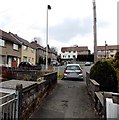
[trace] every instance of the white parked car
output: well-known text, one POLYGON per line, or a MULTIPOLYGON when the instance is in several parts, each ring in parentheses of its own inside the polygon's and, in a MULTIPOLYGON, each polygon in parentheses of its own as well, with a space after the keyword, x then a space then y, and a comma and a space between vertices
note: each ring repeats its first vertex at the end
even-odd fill
POLYGON ((91 62, 87 62, 86 61, 85 66, 90 66, 91 64, 91 62))
POLYGON ((83 71, 80 66, 79 64, 67 64, 67 65, 64 71, 64 79, 78 79, 83 80, 83 71))
POLYGON ((50 62, 52 63, 51 64, 54 66, 59 66, 60 65, 58 61, 54 60, 50 62))

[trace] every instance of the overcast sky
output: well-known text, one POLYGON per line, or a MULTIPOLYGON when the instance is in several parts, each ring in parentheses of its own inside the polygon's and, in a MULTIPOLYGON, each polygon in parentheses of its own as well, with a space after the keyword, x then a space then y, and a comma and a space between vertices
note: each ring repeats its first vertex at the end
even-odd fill
MULTIPOLYGON (((44 46, 46 46, 46 15, 47 7, 48 3, 50 5, 52 9, 48 11, 48 15, 49 15, 48 19, 49 25, 48 26, 49 31, 49 35, 48 44, 52 47, 56 47, 60 53, 61 47, 67 47, 75 45, 82 46, 88 46, 92 53, 94 48, 93 41, 94 41, 93 34, 93 6, 92 1, 94 0, 0 0, 1 5, 0 8, 0 29, 1 29, 7 32, 12 32, 29 41, 30 42, 32 41, 34 37, 36 37, 40 38, 40 43, 44 46)), ((104 45, 106 40, 108 45, 116 45, 117 43, 117 1, 119 0, 96 0, 97 23, 97 44, 100 45, 104 45)))

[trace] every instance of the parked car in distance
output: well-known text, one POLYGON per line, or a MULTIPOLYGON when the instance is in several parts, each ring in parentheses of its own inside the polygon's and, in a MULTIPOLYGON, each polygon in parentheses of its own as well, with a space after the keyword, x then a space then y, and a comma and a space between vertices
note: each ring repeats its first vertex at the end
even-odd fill
POLYGON ((60 64, 58 61, 54 60, 52 60, 51 63, 53 66, 59 66, 60 64))
POLYGON ((91 62, 85 62, 85 66, 90 66, 91 64, 91 62))
POLYGON ((67 64, 65 69, 64 70, 64 79, 74 79, 83 80, 83 71, 80 66, 79 64, 67 64))
POLYGON ((39 66, 31 64, 33 63, 27 62, 22 62, 19 64, 19 68, 26 69, 35 70, 39 69, 37 70, 41 70, 41 66, 39 64, 39 66))

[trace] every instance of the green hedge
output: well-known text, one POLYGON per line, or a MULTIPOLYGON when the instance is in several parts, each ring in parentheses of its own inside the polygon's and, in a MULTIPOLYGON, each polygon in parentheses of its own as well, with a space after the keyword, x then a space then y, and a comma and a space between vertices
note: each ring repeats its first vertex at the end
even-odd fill
POLYGON ((116 71, 117 75, 118 85, 118 93, 119 91, 119 50, 116 54, 114 59, 109 60, 109 61, 116 71))
POLYGON ((109 62, 105 61, 99 61, 91 68, 90 73, 90 78, 96 80, 100 85, 100 90, 103 91, 112 92, 116 92, 118 91, 118 87, 117 74, 114 68, 109 62))

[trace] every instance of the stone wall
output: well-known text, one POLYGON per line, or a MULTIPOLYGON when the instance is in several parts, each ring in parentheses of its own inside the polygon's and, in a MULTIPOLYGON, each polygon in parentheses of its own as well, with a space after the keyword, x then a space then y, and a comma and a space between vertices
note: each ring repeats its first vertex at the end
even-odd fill
POLYGON ((100 84, 98 83, 94 80, 90 79, 89 74, 91 74, 87 72, 86 75, 86 83, 88 92, 93 102, 94 108, 96 109, 98 116, 99 114, 100 119, 105 118, 106 118, 106 98, 112 98, 115 103, 118 104, 119 104, 119 94, 115 94, 111 92, 100 91, 99 87, 100 89, 100 84))
POLYGON ((29 118, 30 116, 34 111, 42 102, 43 100, 46 96, 47 95, 49 94, 52 89, 56 86, 57 82, 57 72, 53 72, 55 73, 50 73, 46 75, 44 75, 44 80, 40 82, 38 82, 28 87, 24 88, 23 89, 22 85, 17 85, 17 87, 16 87, 19 94, 19 119, 21 120, 25 120, 29 118))

